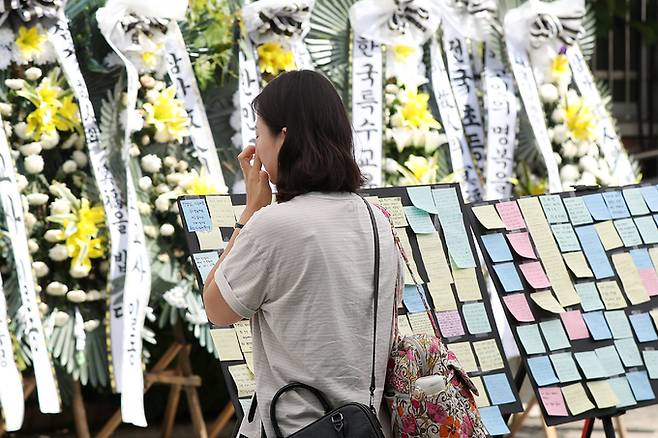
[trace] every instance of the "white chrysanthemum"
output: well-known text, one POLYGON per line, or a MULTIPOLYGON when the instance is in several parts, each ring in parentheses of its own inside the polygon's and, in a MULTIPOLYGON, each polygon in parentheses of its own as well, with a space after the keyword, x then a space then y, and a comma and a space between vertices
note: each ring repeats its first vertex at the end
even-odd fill
POLYGON ((86 301, 86 294, 84 291, 80 290, 70 290, 66 295, 67 300, 68 300, 74 303, 81 303, 86 301))
POLYGON ((140 82, 143 87, 146 88, 152 88, 155 84, 155 80, 152 76, 148 75, 142 75, 140 78, 140 82))
POLYGON ((30 254, 34 254, 39 250, 39 246, 36 240, 32 238, 28 240, 28 250, 30 254))
POLYGON ((24 214, 24 223, 28 230, 31 230, 37 222, 36 216, 29 212, 24 214))
POLYGON ((49 311, 49 306, 44 302, 40 302, 38 306, 40 313, 43 315, 47 314, 49 311))
POLYGON ((56 310, 53 314, 54 321, 54 325, 58 327, 62 327, 63 326, 69 321, 70 317, 68 313, 62 311, 56 310))
POLYGON ((162 161, 157 155, 153 154, 148 154, 141 158, 140 162, 142 168, 145 172, 154 173, 158 172, 162 166, 162 161))
POLYGON ((157 210, 161 212, 165 212, 169 210, 170 200, 169 202, 169 197, 163 194, 163 195, 158 196, 155 201, 155 206, 157 210))
POLYGON ((171 189, 167 184, 163 183, 162 183, 157 186, 156 187, 156 192, 160 194, 163 194, 168 192, 172 190, 171 189))
POLYGON ((104 296, 100 291, 96 290, 90 290, 89 292, 88 290, 86 297, 86 301, 97 301, 105 298, 104 297, 104 296))
POLYGON ((97 319, 92 319, 94 320, 89 320, 84 322, 84 328, 85 332, 91 332, 93 331, 100 326, 100 321, 97 319))
POLYGON ((25 122, 18 122, 14 127, 14 131, 17 136, 21 139, 24 140, 28 140, 32 138, 32 134, 28 134, 27 125, 25 122))
POLYGON ((25 85, 25 81, 22 79, 11 78, 5 80, 5 85, 9 88, 13 90, 18 90, 22 89, 25 85))
POLYGON ((42 65, 54 63, 57 61, 57 57, 56 52, 53 46, 50 41, 46 41, 43 45, 40 53, 35 57, 34 62, 38 65, 42 65))
POLYGON ((69 174, 73 173, 74 172, 78 169, 78 166, 76 162, 72 160, 66 160, 62 165, 62 169, 64 173, 69 174))
POLYGON ((8 68, 11 63, 13 57, 13 53, 11 48, 3 45, 1 46, 0 47, 0 70, 4 70, 8 68))
POLYGON ((138 185, 141 190, 145 191, 151 188, 152 186, 152 181, 150 177, 148 176, 142 176, 138 181, 138 185))
POLYGON ((55 243, 61 240, 60 238, 61 234, 62 234, 60 230, 50 229, 51 230, 47 230, 44 234, 44 238, 47 242, 54 243, 55 243))
POLYGON ((46 263, 45 263, 41 261, 35 261, 32 263, 32 267, 37 278, 40 278, 45 276, 50 272, 49 268, 46 263))
POLYGON ((163 295, 164 300, 173 307, 183 309, 187 307, 185 296, 186 292, 184 288, 177 286, 165 292, 163 295))
POLYGON ((11 116, 13 112, 13 108, 11 104, 4 102, 0 102, 0 113, 3 117, 7 117, 11 116))
POLYGON ((56 281, 52 281, 54 282, 49 283, 46 288, 46 292, 50 295, 57 296, 64 296, 68 291, 68 287, 64 284, 63 283, 56 281))
POLYGON ((91 268, 80 265, 73 265, 69 270, 69 275, 70 275, 74 278, 83 278, 88 276, 91 268))
POLYGON ((16 177, 17 186, 18 190, 22 192, 26 188, 28 184, 28 180, 25 176, 21 174, 17 174, 16 177))
POLYGON ((573 182, 579 179, 580 175, 580 170, 579 172, 578 166, 570 164, 565 164, 560 171, 560 176, 563 181, 573 182))
POLYGON ((42 155, 30 155, 24 159, 24 164, 26 172, 30 174, 36 174, 42 172, 44 168, 44 161, 42 155))
POLYGON ((43 133, 40 138, 40 141, 44 149, 48 150, 52 149, 57 146, 60 140, 59 134, 56 130, 52 130, 54 131, 43 133))
POLYGON ((42 77, 42 71, 40 68, 36 67, 29 67, 25 72, 25 76, 28 80, 33 81, 35 81, 42 77))
POLYGON ((177 163, 177 161, 176 157, 170 155, 165 157, 163 162, 165 166, 170 168, 174 167, 177 163))
POLYGON ((55 245, 50 249, 48 254, 50 259, 54 261, 63 261, 67 259, 68 257, 68 252, 66 246, 62 244, 59 244, 55 245))
POLYGON ((586 172, 583 172, 578 182, 579 185, 596 185, 597 183, 597 179, 595 175, 589 172, 585 171, 586 172))
POLYGON ((42 150, 42 146, 40 142, 32 142, 23 145, 18 148, 21 153, 25 156, 35 155, 39 154, 42 150))
MULTIPOLYGON (((134 109, 130 112, 129 127, 132 132, 136 132, 141 130, 144 126, 144 120, 140 112, 134 109)), ((125 110, 120 113, 119 120, 120 124, 123 129, 126 129, 127 117, 128 112, 129 111, 125 110)))
POLYGON ((569 132, 567 127, 563 124, 559 124, 554 127, 552 131, 553 133, 553 142, 557 144, 563 144, 569 137, 569 132))
POLYGON ((27 195, 28 204, 31 206, 41 206, 47 203, 49 199, 49 195, 44 193, 32 193, 27 195))
POLYGON ((74 161, 75 161, 79 168, 83 168, 87 166, 88 162, 88 158, 86 154, 81 151, 77 150, 73 152, 72 157, 74 161))
POLYGON ((402 113, 397 112, 396 113, 392 115, 390 119, 390 123, 392 127, 397 128, 402 127, 403 125, 404 120, 401 114, 402 113))
POLYGON ((156 238, 158 234, 158 230, 155 226, 151 225, 146 225, 143 227, 144 233, 145 235, 151 238, 156 238))
POLYGON ((570 159, 576 157, 577 152, 578 148, 574 142, 570 140, 563 142, 561 147, 562 151, 562 154, 565 158, 570 159))
POLYGON ((143 215, 148 215, 150 214, 152 210, 150 204, 145 202, 138 201, 137 205, 139 213, 143 215))
POLYGON ((550 83, 545 83, 540 86, 539 91, 540 96, 542 101, 546 103, 552 103, 556 102, 559 98, 559 92, 556 86, 550 83))
POLYGON ((168 237, 174 234, 175 229, 174 226, 168 223, 167 223, 160 225, 160 234, 164 237, 168 237))
POLYGON ((71 210, 71 204, 66 200, 62 198, 59 198, 50 203, 51 214, 56 215, 69 213, 71 210))

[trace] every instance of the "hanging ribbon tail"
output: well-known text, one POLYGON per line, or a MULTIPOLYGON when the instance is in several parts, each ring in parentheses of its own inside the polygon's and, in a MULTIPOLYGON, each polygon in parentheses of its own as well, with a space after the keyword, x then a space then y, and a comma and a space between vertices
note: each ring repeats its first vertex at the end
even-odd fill
POLYGON ((496 14, 498 8, 495 0, 472 0, 465 2, 457 2, 453 0, 439 0, 444 26, 448 23, 455 29, 458 30, 462 37, 481 42, 485 41, 489 38, 489 34, 488 30, 492 27, 497 27, 496 14))
POLYGON ((15 362, 11 336, 9 330, 8 323, 7 307, 4 292, 2 278, 0 274, 0 357, 5 358, 0 365, 0 396, 0 406, 2 406, 3 415, 7 431, 11 432, 19 430, 22 426, 24 417, 24 395, 21 375, 15 362))
POLYGON ((241 136, 243 149, 252 144, 255 144, 256 136, 255 132, 256 122, 256 114, 251 104, 253 100, 260 92, 260 76, 256 64, 256 58, 254 49, 252 44, 248 37, 241 44, 238 55, 239 69, 239 100, 241 115, 241 136))

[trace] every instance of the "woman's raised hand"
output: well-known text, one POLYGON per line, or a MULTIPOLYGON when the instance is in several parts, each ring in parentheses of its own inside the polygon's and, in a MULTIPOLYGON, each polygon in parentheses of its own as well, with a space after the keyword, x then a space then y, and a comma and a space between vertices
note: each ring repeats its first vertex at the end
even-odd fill
POLYGON ((243 173, 246 187, 246 207, 241 221, 246 222, 250 216, 261 208, 270 204, 272 200, 272 192, 268 173, 262 169, 262 164, 260 159, 256 153, 256 149, 254 145, 250 145, 243 150, 238 156, 238 160, 243 173), (252 165, 251 163, 252 157, 254 160, 252 165))

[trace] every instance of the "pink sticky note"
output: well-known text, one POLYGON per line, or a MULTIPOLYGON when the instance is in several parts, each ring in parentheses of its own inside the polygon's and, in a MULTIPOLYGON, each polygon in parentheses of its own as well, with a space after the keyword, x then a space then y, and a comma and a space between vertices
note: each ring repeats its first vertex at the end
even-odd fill
POLYGON ((546 412, 551 416, 568 416, 568 413, 560 388, 550 387, 539 388, 540 396, 546 412))
POLYGON ((577 310, 569 311, 559 314, 566 329, 568 336, 570 340, 586 339, 589 338, 589 333, 583 318, 581 312, 577 310))
POLYGON ((509 311, 510 311, 517 321, 522 322, 530 322, 534 321, 534 317, 530 308, 525 294, 521 293, 522 294, 505 295, 503 299, 509 311))
POLYGON ((651 268, 638 269, 643 284, 649 296, 653 296, 658 295, 658 276, 654 268, 652 266, 651 268))
POLYGON ((458 310, 452 310, 454 311, 438 312, 436 313, 441 333, 443 337, 450 337, 461 336, 465 334, 461 319, 458 310))
POLYGON ((539 261, 523 263, 522 262, 519 266, 524 276, 528 282, 533 288, 538 289, 542 289, 550 287, 550 282, 545 273, 539 261))
POLYGON ((516 201, 499 202, 495 206, 500 216, 508 231, 513 230, 526 228, 526 225, 516 201))
POLYGON ((533 249, 528 232, 523 232, 519 233, 510 233, 506 235, 515 252, 521 256, 527 258, 535 259, 537 258, 533 249))

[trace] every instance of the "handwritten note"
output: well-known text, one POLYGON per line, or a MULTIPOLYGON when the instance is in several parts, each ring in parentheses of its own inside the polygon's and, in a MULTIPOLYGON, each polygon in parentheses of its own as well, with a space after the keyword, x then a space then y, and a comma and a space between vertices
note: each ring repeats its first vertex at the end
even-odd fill
POLYGON ((601 340, 612 339, 612 335, 608 327, 604 317, 603 312, 599 311, 594 312, 587 312, 582 315, 584 319, 588 329, 591 335, 594 340, 601 340))
POLYGON ((575 285, 577 292, 581 299, 581 305, 583 309, 587 312, 603 309, 604 307, 594 282, 586 282, 584 283, 579 283, 575 285))
POLYGON ((244 353, 253 352, 253 344, 251 328, 250 321, 245 320, 235 323, 233 326, 239 342, 241 348, 244 353))
POLYGON ((575 416, 592 409, 595 407, 589 399, 581 383, 576 383, 561 388, 564 397, 568 407, 572 415, 575 416))
POLYGON ((486 250, 493 262, 504 262, 512 260, 512 255, 505 239, 502 233, 485 234, 481 236, 483 242, 486 250))
POLYGON ((612 250, 623 246, 623 242, 620 237, 614 226, 612 221, 605 221, 600 223, 594 224, 600 240, 606 250, 612 250))
POLYGON ((209 252, 197 253, 192 255, 193 259, 202 279, 205 283, 209 274, 215 265, 219 260, 219 255, 215 251, 209 252))
POLYGON ((536 259, 537 257, 533 249, 528 232, 521 232, 519 233, 510 233, 506 236, 515 252, 519 255, 523 257, 532 259, 536 259))
POLYGON ((442 226, 449 255, 456 265, 460 268, 472 268, 476 267, 475 260, 472 253, 471 248, 461 214, 458 218, 440 220, 442 226))
POLYGON ((619 309, 627 307, 627 305, 620 288, 615 280, 610 280, 608 281, 602 281, 597 283, 597 287, 606 309, 609 310, 619 309))
POLYGON ((642 195, 640 188, 630 188, 622 190, 622 192, 627 205, 630 212, 633 216, 639 216, 649 214, 649 210, 647 207, 642 195))
POLYGON ((407 206, 403 207, 406 218, 407 221, 415 233, 420 234, 431 234, 436 232, 432 219, 429 214, 425 211, 418 208, 414 206, 407 206))
POLYGON ((580 242, 590 266, 593 271, 596 278, 601 279, 614 276, 614 272, 600 240, 594 227, 590 225, 577 227, 576 232, 579 238, 580 242))
POLYGON ((653 244, 658 243, 658 228, 654 219, 650 216, 643 216, 634 218, 635 224, 645 244, 653 244))
POLYGON ((570 218, 573 225, 578 225, 591 224, 593 221, 591 216, 582 198, 578 197, 573 197, 569 198, 564 198, 563 202, 568 212, 570 218))
POLYGON ((483 227, 484 227, 488 230, 495 229, 501 229, 506 227, 493 205, 480 205, 482 206, 473 207, 472 210, 476 217, 483 227))
POLYGON ((236 385, 239 398, 247 397, 255 393, 256 387, 255 376, 248 368, 246 364, 239 365, 235 365, 228 368, 231 375, 236 385))
POLYGON ((213 227, 233 227, 236 221, 232 203, 230 196, 206 195, 206 201, 210 215, 213 227))
POLYGON ((658 350, 644 350, 642 353, 650 379, 658 379, 658 350))
POLYGON ((633 336, 628 318, 623 310, 617 310, 613 311, 608 311, 604 313, 606 320, 611 331, 615 339, 630 338, 633 336))
POLYGON ((612 259, 623 286, 625 294, 633 305, 649 301, 649 297, 643 283, 639 273, 633 261, 632 256, 628 253, 618 253, 612 255, 612 259))
POLYGON ((210 231, 212 227, 212 224, 206 203, 202 197, 198 199, 184 199, 180 201, 180 206, 189 232, 200 231, 210 231))
POLYGON ((407 187, 407 192, 412 203, 416 207, 425 211, 429 213, 437 214, 438 210, 435 204, 432 195, 430 186, 419 186, 417 187, 407 187))
POLYGON ((630 247, 642 244, 642 240, 633 220, 630 218, 613 221, 617 231, 623 242, 625 247, 630 247))
POLYGON ((500 202, 495 205, 496 209, 505 225, 506 229, 509 231, 520 229, 524 229, 526 226, 516 201, 512 200, 513 201, 500 202))
POLYGON ((646 371, 635 371, 626 373, 627 380, 631 387, 633 393, 637 401, 642 401, 651 400, 655 399, 655 395, 652 388, 649 380, 646 371))
POLYGON ((549 387, 545 388, 539 388, 540 397, 543 405, 548 415, 553 416, 568 416, 568 412, 560 388, 554 387, 549 387))
POLYGON ((543 335, 550 350, 553 351, 568 348, 571 346, 563 327, 562 323, 558 318, 553 320, 548 320, 540 322, 540 328, 543 335))
POLYGON ((535 261, 533 262, 521 263, 519 266, 520 269, 527 282, 535 289, 542 289, 547 288, 551 286, 549 281, 539 261, 535 261))
POLYGON ((559 382, 548 357, 546 356, 539 356, 528 358, 528 364, 530 369, 530 373, 538 386, 547 386, 559 382))
POLYGON ((473 344, 480 366, 480 368, 483 372, 493 370, 504 368, 504 363, 497 345, 495 339, 486 339, 488 340, 474 342, 473 344))
POLYGON ((473 384, 476 388, 478 392, 478 395, 473 394, 475 399, 476 405, 479 408, 490 406, 490 403, 488 398, 486 392, 484 385, 480 376, 471 376, 471 380, 473 384))
POLYGON ((387 197, 385 198, 380 198, 379 201, 380 205, 384 208, 390 213, 392 222, 395 227, 405 227, 408 225, 400 197, 387 197))
POLYGON ((423 334, 434 335, 434 329, 427 313, 423 312, 424 313, 419 313, 411 314, 407 315, 414 334, 423 334))
POLYGON ((618 404, 618 399, 612 388, 609 384, 607 380, 598 380, 600 381, 587 382, 587 385, 593 397, 597 407, 600 409, 604 409, 614 407, 618 404))
POLYGON ((582 197, 589 212, 593 218, 597 221, 602 221, 609 220, 612 218, 610 213, 600 192, 594 194, 586 195, 582 197))
POLYGON ((546 351, 537 324, 529 324, 527 325, 523 325, 516 327, 517 333, 525 350, 527 355, 545 353, 546 351))
POLYGON ((235 332, 232 328, 215 328, 210 330, 210 332, 215 348, 217 351, 221 361, 243 360, 243 356, 235 332))
POLYGON ((524 289, 517 271, 513 262, 506 262, 493 265, 495 272, 505 291, 506 292, 520 291, 524 289))
POLYGON ((653 309, 649 312, 657 328, 658 326, 658 309, 653 309))
POLYGON ((596 348, 595 351, 599 360, 601 363, 606 373, 606 376, 610 377, 622 374, 624 373, 624 367, 620 358, 614 345, 610 345, 604 347, 596 348))
POLYGON ((652 212, 658 212, 658 188, 655 186, 645 186, 640 188, 641 193, 647 205, 652 212))
POLYGON ((560 304, 550 290, 535 292, 530 295, 531 299, 539 306, 546 311, 558 314, 564 312, 564 308, 560 304))
POLYGON ((614 189, 614 190, 605 192, 604 191, 602 195, 604 199, 612 218, 615 219, 626 218, 630 216, 625 200, 620 191, 614 189))
POLYGON ((465 371, 469 372, 474 372, 478 371, 478 367, 476 362, 470 342, 464 341, 466 342, 462 342, 446 344, 447 348, 454 353, 465 371))
POLYGON ((566 263, 569 268, 577 278, 589 278, 594 276, 588 265, 584 255, 582 251, 575 251, 577 252, 566 253, 562 255, 566 263))
POLYGON ((625 376, 620 376, 620 377, 609 379, 608 381, 618 399, 617 407, 622 408, 632 406, 637 404, 632 392, 631 388, 625 376))
POLYGON ((560 195, 541 195, 539 199, 544 210, 546 217, 550 223, 568 222, 567 212, 566 212, 561 199, 560 195))
POLYGON ((401 247, 409 259, 409 265, 413 271, 410 273, 408 268, 405 263, 405 284, 414 284, 411 273, 418 281, 421 281, 420 275, 418 272, 417 264, 416 264, 412 249, 407 232, 406 231, 406 227, 396 229, 396 233, 399 239, 401 247))
POLYGON ((629 314, 629 319, 634 331, 637 338, 640 343, 649 342, 658 340, 658 336, 655 330, 649 314, 647 313, 629 314))
POLYGON ((461 302, 480 300, 482 297, 477 278, 476 268, 470 268, 460 269, 454 266, 453 265, 452 270, 458 297, 461 302))
POLYGON ((438 233, 435 232, 430 234, 418 234, 416 237, 426 272, 430 281, 434 283, 439 282, 449 285, 453 280, 440 237, 438 233))
POLYGON ((525 294, 523 293, 517 294, 507 295, 502 298, 507 308, 517 321, 522 322, 530 322, 534 321, 534 317, 530 308, 525 294))
POLYGON ((474 334, 491 333, 491 326, 483 302, 476 302, 474 303, 467 303, 462 306, 462 311, 469 333, 474 334))
POLYGON ((433 301, 435 310, 440 311, 446 311, 453 310, 457 309, 457 304, 455 300, 454 295, 450 287, 445 287, 444 288, 445 284, 431 282, 427 284, 428 289, 433 301))
POLYGON ((219 228, 213 228, 209 231, 205 232, 198 231, 195 233, 197 237, 199 244, 200 250, 215 250, 224 249, 227 244, 223 241, 221 232, 219 228))
POLYGON ((563 224, 555 224, 551 225, 552 232, 562 252, 576 251, 580 250, 580 246, 577 238, 572 226, 568 222, 563 224))
POLYGON ((556 373, 561 383, 565 383, 574 381, 581 380, 581 376, 577 368, 572 355, 569 351, 562 353, 554 353, 549 356, 554 367, 556 373))
POLYGON ((398 318, 398 330, 401 336, 408 336, 413 335, 413 331, 406 315, 399 315, 398 318))
POLYGON ((646 269, 650 268, 653 269, 653 264, 648 251, 646 248, 641 248, 637 249, 634 249, 630 251, 631 256, 634 264, 637 269, 646 269))
POLYGON ((440 330, 443 337, 448 338, 462 336, 465 334, 459 312, 456 310, 452 310, 454 311, 438 312, 436 313, 440 330))
POLYGON ((643 361, 638 347, 634 339, 632 337, 628 338, 620 339, 615 339, 614 345, 625 367, 635 367, 643 365, 643 361))
POLYGON ((481 419, 489 435, 492 436, 505 435, 511 433, 506 423, 501 414, 499 406, 489 406, 487 407, 483 407, 479 409, 481 419))
POLYGON ((507 376, 503 373, 494 374, 484 375, 483 379, 491 400, 494 405, 499 405, 507 403, 513 403, 516 399, 509 383, 507 376))
MULTIPOLYGON (((415 285, 405 285, 403 291, 403 301, 407 309, 410 313, 414 313, 423 312, 426 310, 423 302, 423 298, 420 293, 417 289, 415 285)), ((425 292, 421 287, 421 291, 425 292)))
POLYGON ((584 339, 589 338, 589 334, 581 313, 581 312, 577 310, 569 311, 560 314, 560 317, 564 325, 568 335, 569 339, 573 340, 584 339))

